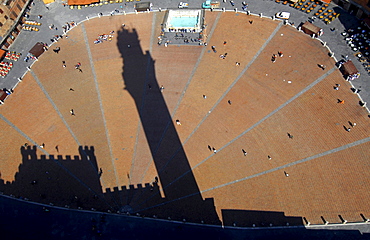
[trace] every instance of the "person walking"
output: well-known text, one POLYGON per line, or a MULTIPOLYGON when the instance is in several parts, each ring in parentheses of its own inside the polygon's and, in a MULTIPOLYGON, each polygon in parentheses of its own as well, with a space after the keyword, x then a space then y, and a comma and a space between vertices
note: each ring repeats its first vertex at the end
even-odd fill
POLYGON ((245 157, 246 155, 247 157, 247 153, 243 148, 242 151, 245 157))
POLYGON ((60 50, 60 47, 56 47, 58 48, 53 49, 54 52, 58 54, 60 50))

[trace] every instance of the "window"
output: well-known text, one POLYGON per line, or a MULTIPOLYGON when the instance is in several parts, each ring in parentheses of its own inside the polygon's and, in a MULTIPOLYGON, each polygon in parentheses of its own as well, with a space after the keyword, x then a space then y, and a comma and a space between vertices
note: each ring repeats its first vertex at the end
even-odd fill
POLYGON ((0 21, 0 27, 4 26, 3 25, 0 21))
POLYGON ((1 8, 0 10, 0 14, 3 14, 3 10, 1 8))
POLYGON ((9 17, 5 15, 4 17, 6 21, 8 18, 9 17))

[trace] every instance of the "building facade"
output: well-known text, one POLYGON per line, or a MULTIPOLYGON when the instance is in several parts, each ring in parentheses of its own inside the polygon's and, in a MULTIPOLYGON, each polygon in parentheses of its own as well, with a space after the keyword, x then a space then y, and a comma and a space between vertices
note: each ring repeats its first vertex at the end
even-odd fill
POLYGON ((334 3, 341 7, 345 10, 354 15, 358 18, 360 19, 364 19, 370 15, 370 0, 333 0, 334 3))
POLYGON ((0 44, 1 48, 6 49, 14 42, 14 40, 20 32, 21 30, 25 12, 31 1, 32 0, 0 0, 0 44))

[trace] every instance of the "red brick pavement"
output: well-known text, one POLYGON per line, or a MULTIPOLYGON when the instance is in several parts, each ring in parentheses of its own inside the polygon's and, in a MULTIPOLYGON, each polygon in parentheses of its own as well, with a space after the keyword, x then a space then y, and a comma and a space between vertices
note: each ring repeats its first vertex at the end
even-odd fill
MULTIPOLYGON (((99 86, 108 132, 110 139, 110 146, 116 169, 119 182, 119 186, 128 185, 133 182, 132 176, 135 176, 130 169, 137 169, 134 152, 136 154, 135 149, 137 129, 139 118, 138 112, 134 102, 130 94, 124 89, 123 70, 124 61, 117 47, 117 37, 122 28, 122 24, 126 25, 125 29, 131 31, 135 30, 140 37, 140 43, 143 53, 149 50, 151 31, 151 25, 146 23, 152 21, 152 14, 144 14, 139 18, 133 15, 129 15, 110 18, 95 19, 85 23, 86 30, 88 37, 93 60, 99 86), (112 42, 105 42, 101 44, 92 44, 99 34, 109 34, 110 31, 115 31, 112 42), (134 164, 132 167, 131 158, 134 164)), ((146 157, 142 156, 146 161, 150 155, 146 144, 140 144, 139 153, 145 153, 146 157)), ((142 134, 137 136, 142 139, 142 134)), ((108 185, 114 187, 114 183, 108 185)))
MULTIPOLYGON (((231 205, 233 209, 267 211, 280 211, 284 212, 286 216, 299 216, 304 217, 313 224, 323 224, 319 216, 324 216, 326 220, 332 223, 341 223, 338 215, 342 215, 344 219, 354 222, 361 221, 360 213, 366 214, 370 211, 369 206, 366 200, 369 196, 367 189, 369 173, 368 168, 364 169, 366 159, 364 155, 368 156, 369 152, 369 142, 355 147, 334 153, 283 169, 279 170, 217 189, 203 193, 203 197, 213 197, 220 215, 222 209, 230 209, 231 205), (283 170, 289 172, 289 177, 285 177, 283 170)), ((230 165, 236 165, 238 161, 240 171, 254 169, 258 163, 269 161, 265 159, 253 159, 244 159, 244 164, 240 164, 240 160, 234 160, 229 162, 230 165)), ((270 163, 272 169, 274 164, 270 163)))
MULTIPOLYGON (((39 145, 45 144, 44 150, 50 154, 58 154, 55 148, 57 144, 61 155, 78 155, 78 146, 54 109, 37 84, 31 74, 25 76, 14 94, 9 97, 6 102, 0 109, 0 113, 9 121, 13 124, 21 131, 28 136, 39 145)), ((13 181, 19 165, 22 159, 20 151, 21 146, 25 144, 34 145, 14 129, 2 121, 3 141, 1 145, 2 158, 1 165, 1 178, 7 181, 13 181)), ((39 149, 39 154, 45 154, 39 149)))
MULTIPOLYGON (((279 22, 242 14, 206 12, 208 43, 206 48, 195 46, 157 46, 156 42, 164 13, 158 13, 105 17, 84 22, 69 33, 69 38, 61 40, 55 45, 61 47, 60 53, 46 52, 32 68, 63 118, 56 111, 31 74, 27 74, 14 93, 0 109, 1 114, 37 143, 45 143, 47 153, 57 154, 54 146, 58 145, 62 155, 78 155, 77 144, 94 146, 99 168, 104 170, 101 180, 103 189, 130 184, 151 182, 157 174, 142 126, 135 101, 124 87, 124 62, 117 46, 117 34, 124 22, 127 32, 137 31, 141 46, 131 46, 135 49, 140 48, 144 57, 148 50, 154 62, 155 76, 159 86, 165 86, 163 94, 170 113, 184 124, 176 128, 182 142, 190 138, 183 146, 191 166, 201 163, 194 171, 199 188, 206 191, 201 196, 213 198, 220 217, 222 209, 281 211, 290 216, 306 217, 311 223, 321 223, 320 215, 330 222, 339 222, 338 213, 350 221, 360 221, 359 213, 370 214, 367 193, 369 142, 243 181, 212 190, 208 189, 288 164, 369 137, 368 113, 358 105, 359 99, 349 90, 350 86, 336 70, 316 85, 242 136, 235 138, 303 90, 310 84, 334 67, 334 62, 320 42, 288 26, 282 26, 277 33, 233 87, 229 88, 276 28, 279 22), (108 33, 115 30, 113 41, 95 45, 93 42, 99 34, 108 33), (85 29, 95 71, 92 71, 83 29, 85 29), (348 121, 357 122, 356 126, 349 132, 344 131, 343 125, 348 126, 348 121), (272 63, 270 58, 281 50, 285 56, 272 63), (207 145, 223 150, 214 155, 207 149, 207 145), (73 66, 81 61, 83 73, 79 73, 73 66), (209 115, 205 117, 226 91, 226 95, 209 115), (217 17, 219 18, 215 31, 209 35, 217 17), (341 84, 340 90, 336 91, 332 88, 337 83, 341 84), (316 64, 323 64, 328 67, 323 71, 316 64), (218 55, 228 53, 225 60, 220 59, 218 55), (77 116, 71 116, 69 111, 73 107, 77 116), (337 104, 337 99, 345 99, 345 104, 337 104), (211 51, 211 45, 216 45, 217 53, 211 51), (191 80, 182 98, 182 94, 189 79, 191 80), (63 59, 67 65, 66 69, 61 68, 63 59), (295 136, 292 140, 288 138, 287 132, 295 136), (285 177, 283 171, 287 171, 291 176, 285 177), (243 155, 242 148, 248 152, 247 156, 243 155), (203 50, 204 55, 196 65, 203 50), (155 21, 154 28, 148 23, 155 21), (235 66, 235 62, 240 62, 241 66, 235 66)), ((21 158, 18 150, 27 140, 3 121, 2 150, 3 158, 0 164, 1 178, 7 181, 13 180, 21 158)), ((169 148, 174 137, 165 135, 158 151, 168 161, 176 149, 169 148)))
POLYGON ((50 51, 41 57, 40 64, 35 64, 32 69, 38 77, 55 104, 81 145, 93 146, 97 150, 95 153, 98 160, 99 168, 102 168, 105 173, 101 178, 103 187, 107 187, 113 184, 119 184, 114 171, 113 160, 109 150, 102 113, 101 111, 93 74, 91 68, 81 26, 77 26, 69 35, 69 38, 59 42, 58 45, 61 49, 60 53, 56 54, 50 51), (73 67, 80 61, 83 73, 81 73, 73 67), (66 61, 67 68, 62 68, 62 61, 66 61), (75 116, 71 116, 70 109, 74 109, 75 116), (71 87, 76 91, 68 91, 71 87), (49 64, 42 64, 44 62, 49 64), (104 161, 99 160, 104 159, 104 161))
MULTIPOLYGON (((206 174, 202 170, 203 166, 210 176, 207 180, 204 189, 260 172, 302 159, 348 144, 357 140, 365 138, 369 135, 365 109, 355 104, 348 103, 348 109, 342 109, 343 105, 337 103, 336 95, 341 93, 333 89, 334 83, 332 75, 339 76, 338 74, 333 73, 312 89, 304 94, 253 129, 238 139, 233 143, 217 154, 199 167, 196 171, 197 175, 202 176, 206 174), (248 168, 248 172, 242 171, 238 168, 239 164, 234 165, 234 167, 227 166, 233 158, 243 161, 250 160, 253 162, 258 160, 258 165, 252 168, 248 168), (348 126, 348 119, 356 119, 357 126, 353 128, 351 132, 346 132, 342 125, 348 126), (208 173, 210 167, 214 171, 216 167, 225 173, 222 177, 208 173), (268 159, 268 155, 274 158, 274 162, 264 161, 268 159), (295 138, 289 139, 287 135, 289 131, 295 138), (245 149, 249 155, 244 156, 241 149, 245 149), (323 113, 321 118, 316 118, 319 111, 323 113), (219 164, 222 162, 226 166, 219 164), (362 116, 355 116, 362 114, 362 116)), ((347 91, 347 98, 352 96, 351 92, 347 91)), ((203 150, 210 155, 207 149, 203 150)), ((203 182, 198 182, 203 187, 203 182)))
POLYGON ((302 34, 293 39, 291 36, 295 31, 293 28, 284 26, 275 36, 257 59, 235 85, 192 137, 184 148, 197 149, 197 151, 189 151, 195 154, 188 157, 193 161, 198 158, 199 160, 191 163, 196 164, 210 154, 207 150, 207 144, 219 149, 220 148, 284 103, 324 73, 318 68, 316 62, 321 62, 330 63, 326 56, 327 50, 321 47, 319 42, 310 43, 313 41, 307 36, 302 34), (290 46, 294 45, 299 42, 300 49, 305 50, 304 54, 305 58, 300 57, 293 53, 290 46), (277 63, 270 63, 271 55, 279 51, 283 51, 284 57, 277 59, 277 63), (310 45, 314 46, 319 49, 313 54, 309 54, 312 49, 310 45), (321 59, 319 59, 318 54, 321 49, 321 59), (307 68, 313 69, 307 74, 307 68), (231 105, 228 104, 227 100, 231 100, 231 105), (304 64, 308 62, 312 64, 304 64))

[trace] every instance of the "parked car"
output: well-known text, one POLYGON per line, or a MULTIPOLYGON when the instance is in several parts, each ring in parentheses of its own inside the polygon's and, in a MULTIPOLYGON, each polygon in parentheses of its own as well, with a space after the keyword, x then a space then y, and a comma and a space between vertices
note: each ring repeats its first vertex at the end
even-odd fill
POLYGON ((202 3, 202 8, 205 9, 216 9, 220 7, 220 3, 221 2, 212 0, 207 0, 207 1, 202 3))
POLYGON ((285 19, 289 19, 290 17, 290 13, 288 12, 279 12, 278 13, 277 12, 275 16, 276 18, 285 19))
POLYGON ((188 3, 182 2, 180 2, 178 6, 178 8, 188 8, 188 3))

